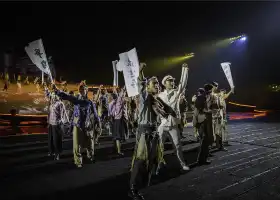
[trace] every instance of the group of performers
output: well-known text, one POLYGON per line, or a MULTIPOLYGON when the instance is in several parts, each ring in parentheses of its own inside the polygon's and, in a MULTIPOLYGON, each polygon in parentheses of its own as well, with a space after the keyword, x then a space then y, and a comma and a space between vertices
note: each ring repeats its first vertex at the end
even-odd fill
MULTIPOLYGON (((164 77, 161 82, 165 89, 160 91, 160 85, 157 77, 144 78, 144 69, 146 64, 141 63, 138 81, 139 95, 132 97, 127 97, 126 88, 115 88, 111 94, 100 87, 92 99, 88 97, 88 87, 83 80, 78 87, 78 94, 65 90, 61 90, 53 83, 50 88, 45 85, 46 96, 49 100, 49 115, 48 119, 49 127, 49 156, 53 156, 57 160, 59 159, 62 151, 62 129, 60 128, 62 124, 69 124, 68 132, 71 132, 73 137, 73 152, 75 165, 80 169, 83 165, 82 149, 86 149, 88 161, 95 162, 94 155, 95 146, 98 142, 98 138, 106 127, 115 140, 116 152, 119 156, 123 155, 121 144, 133 134, 136 136, 136 143, 132 160, 129 197, 136 200, 145 198, 139 193, 139 189, 150 184, 150 181, 153 174, 160 175, 160 171, 166 163, 164 159, 164 142, 169 135, 176 151, 176 155, 182 170, 186 172, 190 170, 184 159, 181 142, 183 129, 186 123, 186 117, 185 113, 187 105, 185 98, 185 94, 187 83, 189 69, 187 64, 183 64, 181 78, 177 87, 175 84, 175 78, 169 75, 164 77)), ((203 88, 199 88, 196 95, 192 99, 194 107, 193 119, 194 133, 199 139, 200 143, 199 154, 197 160, 199 165, 210 164, 209 156, 211 155, 209 150, 214 147, 220 150, 226 151, 225 145, 227 142, 226 119, 226 99, 233 92, 233 88, 228 94, 225 90, 218 91, 218 83, 214 82, 205 84, 203 88)))
POLYGON ((10 73, 2 73, 0 76, 1 80, 4 82, 4 86, 2 90, 2 91, 7 92, 11 83, 16 83, 17 87, 17 94, 21 94, 22 92, 22 86, 25 85, 30 85, 30 79, 32 79, 34 80, 33 83, 34 84, 36 89, 36 93, 40 93, 41 89, 41 84, 43 80, 40 79, 40 77, 33 76, 35 77, 25 76, 24 80, 21 74, 15 75, 14 73, 13 78, 14 79, 10 79, 9 74, 10 73))

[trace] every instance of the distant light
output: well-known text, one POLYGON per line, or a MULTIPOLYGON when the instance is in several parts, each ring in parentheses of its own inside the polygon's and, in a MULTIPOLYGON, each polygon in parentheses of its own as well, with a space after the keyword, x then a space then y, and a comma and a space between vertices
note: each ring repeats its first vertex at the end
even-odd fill
POLYGON ((243 37, 239 40, 246 41, 247 38, 245 37, 243 37))

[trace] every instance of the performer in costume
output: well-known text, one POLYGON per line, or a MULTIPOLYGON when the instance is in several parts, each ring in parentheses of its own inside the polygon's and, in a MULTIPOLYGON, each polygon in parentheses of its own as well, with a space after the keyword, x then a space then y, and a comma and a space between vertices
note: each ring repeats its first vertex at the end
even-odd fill
POLYGON ((183 139, 186 137, 183 134, 184 127, 187 127, 187 113, 186 113, 188 110, 188 103, 184 94, 180 95, 179 105, 180 117, 180 122, 179 126, 180 134, 181 139, 183 139))
POLYGON ((226 100, 230 95, 234 93, 234 88, 232 88, 230 92, 226 93, 226 90, 220 90, 220 100, 221 110, 222 122, 221 126, 222 138, 223 145, 229 145, 228 142, 228 132, 226 127, 227 123, 226 110, 226 100))
POLYGON ((126 92, 125 88, 122 88, 120 92, 117 91, 117 89, 114 89, 114 93, 116 96, 116 98, 112 106, 111 110, 113 117, 113 131, 112 131, 116 147, 117 153, 122 156, 123 154, 121 151, 121 141, 124 141, 125 137, 125 129, 124 110, 124 106, 125 102, 124 99, 126 92))
MULTIPOLYGON (((194 131, 194 135, 197 140, 197 142, 200 142, 201 139, 198 131, 198 127, 197 129, 193 124, 194 131)), ((197 98, 197 97, 199 94, 198 92, 198 94, 193 96, 192 99, 191 109, 194 111, 195 109, 195 102, 197 98)), ((194 121, 193 122, 194 124, 194 121)))
POLYGON ((212 105, 211 104, 212 110, 213 128, 213 136, 216 143, 216 147, 219 151, 220 150, 226 151, 226 147, 225 149, 222 142, 222 120, 221 107, 219 93, 217 93, 218 89, 218 83, 216 82, 212 82, 213 89, 212 87, 211 101, 212 105))
POLYGON ((139 109, 138 128, 138 132, 136 140, 136 144, 133 158, 132 162, 130 182, 130 191, 129 195, 132 199, 137 200, 145 199, 138 191, 141 186, 148 186, 150 181, 152 170, 158 163, 162 162, 162 152, 160 148, 160 144, 159 137, 157 131, 157 123, 158 125, 157 116, 160 114, 165 115, 163 110, 160 107, 154 95, 158 94, 158 81, 156 77, 153 77, 147 80, 144 77, 143 68, 146 64, 141 64, 140 67, 139 78, 138 83, 140 91, 139 98, 139 109))
MULTIPOLYGON (((69 122, 65 122, 63 128, 64 135, 65 134, 70 136, 72 134, 73 130, 73 125, 72 120, 73 122, 74 104, 72 102, 65 100, 63 102, 64 106, 65 104, 65 108, 68 118, 69 118, 69 122)), ((74 96, 74 92, 72 91, 70 91, 69 94, 70 95, 74 96)))
POLYGON ((62 101, 60 101, 59 97, 53 92, 49 92, 48 87, 47 89, 46 84, 44 84, 45 88, 45 92, 46 96, 49 100, 49 105, 48 124, 49 124, 48 129, 48 143, 49 151, 48 156, 54 156, 55 161, 60 159, 60 155, 62 151, 62 127, 61 127, 64 116, 65 115, 62 101))
POLYGON ((112 135, 113 123, 114 118, 113 120, 113 118, 115 110, 115 105, 114 107, 115 103, 114 94, 110 94, 112 93, 108 94, 108 119, 107 124, 108 122, 107 126, 108 124, 108 131, 110 136, 112 135))
POLYGON ((209 135, 207 134, 212 134, 212 131, 208 131, 211 130, 212 124, 212 118, 206 116, 210 116, 213 114, 212 113, 208 106, 205 99, 209 98, 209 95, 211 91, 211 86, 206 85, 204 90, 203 88, 199 88, 196 96, 194 97, 193 98, 194 104, 193 125, 195 127, 199 134, 200 140, 200 147, 197 161, 199 165, 210 164, 211 162, 212 161, 208 160, 209 152, 209 135), (205 89, 206 89, 207 92, 205 92, 205 89), (209 127, 210 124, 210 129, 209 127))
POLYGON ((87 153, 87 158, 92 162, 94 162, 95 134, 94 126, 96 119, 99 123, 100 120, 97 114, 96 107, 95 103, 87 98, 88 88, 83 81, 79 86, 79 93, 77 96, 73 96, 66 93, 57 89, 55 85, 52 85, 57 95, 64 100, 70 101, 74 104, 73 131, 73 146, 74 162, 77 167, 81 169, 83 162, 81 149, 85 146, 87 153))
POLYGON ((169 113, 170 113, 167 119, 163 118, 161 118, 161 123, 158 129, 158 130, 162 145, 164 144, 166 137, 166 132, 171 136, 173 143, 174 146, 176 150, 177 157, 181 166, 184 171, 189 171, 190 169, 185 163, 182 151, 182 147, 180 139, 180 131, 178 127, 180 123, 180 119, 179 100, 181 94, 184 93, 187 85, 188 69, 187 64, 183 64, 182 67, 182 71, 181 80, 179 84, 178 89, 174 89, 175 84, 174 81, 175 80, 172 76, 168 75, 163 78, 162 83, 164 85, 165 89, 163 92, 159 93, 158 97, 166 104, 167 104, 170 110, 169 113))

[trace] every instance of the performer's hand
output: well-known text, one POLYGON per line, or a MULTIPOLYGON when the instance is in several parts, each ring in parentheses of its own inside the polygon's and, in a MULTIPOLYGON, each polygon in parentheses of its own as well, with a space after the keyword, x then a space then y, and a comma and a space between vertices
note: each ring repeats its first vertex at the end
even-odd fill
POLYGON ((143 71, 143 69, 147 66, 146 63, 140 63, 140 69, 138 70, 143 71))
POLYGON ((187 63, 183 63, 182 67, 188 68, 186 69, 188 70, 189 69, 187 63))
POLYGON ((234 95, 234 88, 235 87, 231 88, 231 91, 234 95))
POLYGON ((197 96, 195 94, 192 98, 192 102, 195 102, 197 98, 197 96))

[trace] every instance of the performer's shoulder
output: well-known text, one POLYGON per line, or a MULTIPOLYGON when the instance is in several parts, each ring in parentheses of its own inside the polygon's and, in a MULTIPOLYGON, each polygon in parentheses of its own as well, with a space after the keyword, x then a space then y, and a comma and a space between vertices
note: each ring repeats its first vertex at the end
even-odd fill
POLYGON ((162 99, 164 97, 165 93, 164 92, 160 92, 157 96, 162 99))

